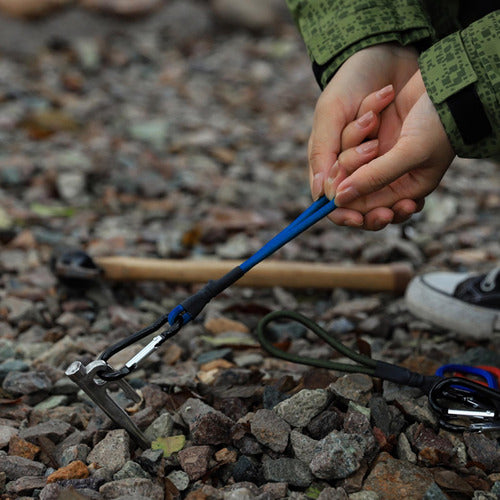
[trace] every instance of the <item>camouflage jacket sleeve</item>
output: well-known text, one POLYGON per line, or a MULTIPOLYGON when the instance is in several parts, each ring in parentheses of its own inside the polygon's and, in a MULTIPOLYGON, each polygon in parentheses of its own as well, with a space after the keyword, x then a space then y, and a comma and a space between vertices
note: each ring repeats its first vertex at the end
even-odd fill
POLYGON ((422 75, 427 91, 439 114, 456 154, 463 157, 486 158, 500 158, 500 10, 496 10, 471 24, 466 28, 451 34, 434 44, 420 55, 419 62, 422 75))
POLYGON ((434 38, 432 25, 421 0, 287 0, 288 6, 303 38, 313 64, 313 70, 320 87, 324 88, 333 75, 344 61, 361 49, 384 42, 396 42, 405 45, 426 41, 428 46, 434 38))

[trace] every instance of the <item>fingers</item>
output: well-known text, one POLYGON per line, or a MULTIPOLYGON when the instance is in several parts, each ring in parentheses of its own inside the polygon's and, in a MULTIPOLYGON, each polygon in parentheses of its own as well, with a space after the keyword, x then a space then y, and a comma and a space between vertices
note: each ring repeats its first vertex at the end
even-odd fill
POLYGON ((359 144, 367 137, 375 137, 378 127, 379 121, 377 115, 393 101, 395 96, 393 85, 388 85, 382 89, 367 96, 361 103, 358 113, 358 119, 348 124, 343 130, 341 140, 341 150, 345 150, 353 147, 359 144))
POLYGON ((424 199, 414 200, 404 199, 399 201, 392 206, 392 210, 394 213, 394 218, 392 222, 398 224, 404 222, 410 218, 414 214, 421 211, 423 209, 425 201, 424 199))
POLYGON ((308 146, 308 154, 310 175, 311 192, 314 200, 323 194, 323 186, 327 171, 334 163, 340 150, 340 145, 341 133, 347 123, 351 121, 352 117, 346 118, 346 104, 337 96, 331 96, 325 91, 318 100, 314 114, 313 127, 308 146))
MULTIPOLYGON (((422 156, 422 148, 414 141, 408 137, 402 137, 393 148, 383 155, 376 158, 360 167, 345 179, 338 185, 335 198, 338 206, 344 206, 349 204, 358 198, 364 197, 371 194, 388 187, 391 183, 401 177, 424 160, 422 156)), ((399 192, 399 196, 395 199, 381 205, 390 206, 403 197, 410 198, 416 193, 407 194, 399 192)), ((383 194, 387 192, 386 188, 383 194)))
POLYGON ((378 153, 378 145, 379 143, 377 139, 360 144, 359 146, 342 152, 339 156, 337 161, 328 171, 324 184, 324 194, 330 199, 334 199, 338 185, 347 177, 358 168, 376 157, 378 153))
POLYGON ((328 218, 337 225, 342 226, 347 226, 354 227, 358 228, 363 227, 364 222, 364 218, 362 214, 357 211, 344 208, 337 208, 327 216, 328 218))

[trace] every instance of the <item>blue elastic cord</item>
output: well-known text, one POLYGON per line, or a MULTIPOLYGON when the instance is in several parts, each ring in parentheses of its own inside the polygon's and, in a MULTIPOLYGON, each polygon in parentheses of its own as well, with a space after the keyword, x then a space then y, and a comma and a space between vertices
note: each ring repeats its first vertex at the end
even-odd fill
POLYGON ((266 258, 304 231, 323 218, 336 208, 334 201, 323 196, 315 202, 289 225, 269 241, 260 249, 248 259, 239 266, 245 273, 266 258))
POLYGON ((469 374, 476 375, 482 377, 489 387, 494 389, 498 389, 498 385, 496 377, 491 373, 486 370, 479 368, 471 366, 459 364, 449 364, 441 366, 436 372, 436 375, 439 376, 444 377, 446 373, 453 372, 457 372, 463 374, 469 374))
MULTIPOLYGON (((195 305, 197 306, 201 305, 194 316, 198 313, 207 301, 212 297, 211 293, 218 293, 238 279, 245 273, 304 231, 323 218, 336 208, 335 202, 323 196, 313 203, 288 226, 270 240, 260 249, 244 262, 215 282, 211 282, 219 285, 215 292, 211 292, 205 293, 210 283, 202 290, 198 294, 202 293, 203 295, 195 305)), ((182 315, 183 324, 185 324, 193 319, 193 315, 188 313, 183 305, 178 305, 169 313, 168 320, 171 325, 182 315)), ((197 294, 187 300, 195 299, 197 294)))

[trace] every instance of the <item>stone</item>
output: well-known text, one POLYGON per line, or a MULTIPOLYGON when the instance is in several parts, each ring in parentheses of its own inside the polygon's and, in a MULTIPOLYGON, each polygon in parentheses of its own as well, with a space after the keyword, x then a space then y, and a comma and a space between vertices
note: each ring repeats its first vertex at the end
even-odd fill
POLYGON ((102 440, 92 449, 87 458, 88 463, 94 462, 103 467, 107 468, 113 473, 115 473, 124 466, 124 465, 130 458, 130 438, 124 429, 119 429, 108 432, 104 439, 102 440))
POLYGON ((454 446, 445 436, 436 434, 433 430, 420 423, 410 437, 412 444, 418 451, 418 460, 428 466, 443 465, 449 463, 454 455, 454 446))
POLYGON ((148 427, 144 432, 145 436, 148 440, 153 441, 160 437, 166 437, 171 435, 174 423, 172 416, 168 412, 164 412, 155 419, 148 427))
POLYGON ((36 443, 38 438, 45 437, 57 444, 75 430, 72 425, 61 420, 54 419, 36 425, 31 427, 27 427, 19 430, 19 437, 24 440, 36 443))
POLYGON ((235 422, 221 412, 215 410, 200 416, 189 425, 191 437, 194 443, 200 445, 214 445, 223 444, 229 442, 231 438, 231 428, 235 422))
POLYGON ((91 449, 85 444, 81 443, 75 445, 69 446, 64 448, 59 458, 59 462, 62 468, 67 465, 76 460, 79 460, 85 462, 91 449))
POLYGON ((264 477, 267 481, 282 482, 288 483, 289 486, 304 488, 308 487, 312 481, 312 476, 308 466, 299 460, 290 458, 279 458, 274 460, 272 459, 263 460, 263 471, 264 477))
POLYGON ((15 498, 31 495, 33 494, 34 490, 39 490, 45 487, 46 483, 45 477, 39 476, 25 476, 17 479, 6 484, 6 489, 7 493, 11 495, 16 495, 15 498))
POLYGON ((271 409, 275 407, 279 403, 283 401, 288 398, 288 396, 275 387, 270 385, 269 385, 264 388, 263 399, 263 407, 266 409, 271 409))
POLYGON ((188 488, 190 481, 188 474, 183 471, 179 470, 175 470, 168 474, 167 478, 170 480, 179 491, 184 491, 188 488))
POLYGON ((9 455, 13 455, 22 457, 30 460, 34 460, 36 456, 40 451, 40 447, 25 440, 21 438, 16 434, 11 437, 9 444, 9 455))
POLYGON ((141 466, 135 462, 129 459, 120 470, 113 475, 113 479, 115 481, 127 478, 141 477, 144 478, 151 479, 151 476, 147 472, 143 470, 141 466))
POLYGON ((26 395, 41 391, 49 391, 52 386, 52 382, 44 372, 9 372, 5 378, 2 384, 4 390, 14 395, 26 395))
POLYGON ((64 201, 74 202, 74 199, 80 196, 84 193, 86 184, 86 178, 84 172, 72 171, 70 172, 62 172, 57 176, 56 183, 59 194, 64 201))
POLYGON ((215 409, 198 399, 193 398, 189 398, 181 407, 179 410, 180 415, 184 421, 188 426, 192 424, 196 419, 210 412, 214 412, 215 409))
POLYGON ((46 467, 44 464, 22 457, 5 455, 0 455, 0 472, 5 472, 7 479, 11 480, 15 480, 25 476, 40 476, 44 474, 46 467))
POLYGON ((353 493, 348 496, 349 500, 382 500, 381 498, 376 492, 372 491, 362 491, 354 493, 353 493))
POLYGON ((191 480, 195 480, 201 478, 208 471, 209 460, 211 457, 213 452, 211 446, 192 446, 179 451, 178 456, 179 462, 183 470, 187 473, 191 480))
POLYGON ((331 410, 325 410, 311 420, 311 422, 307 425, 307 429, 311 437, 316 440, 324 438, 327 435, 334 430, 340 430, 343 425, 343 417, 339 411, 331 410))
POLYGON ((405 460, 408 462, 415 464, 417 463, 417 455, 413 451, 410 443, 408 439, 404 433, 402 433, 398 436, 397 449, 397 457, 401 460, 405 460))
POLYGON ((215 335, 228 332, 236 332, 249 333, 248 327, 244 324, 238 321, 233 320, 229 318, 220 316, 207 319, 204 323, 204 327, 211 333, 215 335))
POLYGON ((342 487, 337 488, 329 487, 325 487, 321 492, 317 498, 319 500, 349 500, 346 492, 342 487))
POLYGON ((86 465, 81 461, 77 460, 57 470, 51 474, 47 478, 47 483, 55 482, 68 479, 80 479, 89 477, 90 473, 86 465))
POLYGON ((292 430, 290 434, 290 441, 296 458, 300 460, 305 463, 309 464, 313 458, 315 453, 315 449, 318 445, 318 441, 311 438, 301 433, 296 430, 292 430))
POLYGON ((303 389, 296 394, 275 406, 273 410, 293 427, 304 427, 308 425, 312 418, 321 412, 327 405, 329 401, 329 395, 327 391, 322 389, 317 389, 311 390, 307 389, 303 389))
POLYGON ((328 389, 333 392, 335 396, 346 402, 353 401, 361 405, 366 406, 370 398, 373 387, 373 381, 368 375, 362 374, 346 374, 338 379, 330 385, 328 389))
POLYGON ((334 431, 319 442, 315 450, 314 456, 310 463, 310 470, 317 478, 329 480, 346 478, 358 470, 365 453, 366 443, 362 437, 356 435, 348 434, 342 431, 334 431))
POLYGON ((480 464, 489 472, 498 471, 500 467, 500 445, 497 440, 490 438, 483 434, 477 433, 464 433, 464 442, 465 442, 468 454, 473 461, 480 464))
POLYGON ((263 479, 261 467, 259 463, 254 459, 245 455, 241 455, 236 462, 232 470, 232 475, 235 481, 239 483, 242 482, 250 482, 256 484, 260 484, 263 479))
POLYGON ((395 459, 387 453, 383 452, 379 456, 373 468, 363 484, 364 489, 376 492, 381 498, 389 500, 400 500, 403 498, 423 498, 423 497, 433 482, 432 472, 424 468, 418 467, 405 461, 395 459))
POLYGON ((2 448, 6 447, 9 443, 12 437, 17 435, 19 431, 15 428, 7 425, 0 425, 0 448, 2 448))
POLYGON ((276 7, 276 3, 268 0, 255 0, 251 6, 244 0, 215 0, 212 3, 216 15, 225 22, 233 26, 254 30, 259 30, 272 29, 278 21, 278 11, 276 7))
POLYGON ((145 498, 149 500, 164 500, 164 492, 163 487, 149 479, 141 478, 127 478, 116 481, 112 481, 104 484, 99 488, 99 493, 106 499, 115 499, 127 496, 127 498, 140 499, 145 498))
POLYGON ((251 432, 260 443, 277 452, 282 452, 286 449, 288 442, 291 429, 289 424, 277 415, 273 410, 261 409, 256 412, 251 421, 251 432))

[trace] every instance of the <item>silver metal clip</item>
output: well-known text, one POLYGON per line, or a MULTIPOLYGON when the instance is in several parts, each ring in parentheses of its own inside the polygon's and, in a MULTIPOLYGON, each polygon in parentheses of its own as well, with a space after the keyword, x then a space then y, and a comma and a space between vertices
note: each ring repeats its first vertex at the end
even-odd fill
POLYGON ((146 449, 150 447, 150 442, 132 420, 122 407, 115 402, 109 394, 107 385, 111 383, 117 385, 124 393, 126 397, 137 403, 140 401, 140 397, 130 384, 124 379, 120 379, 113 382, 108 382, 100 378, 98 374, 103 372, 112 371, 112 368, 103 360, 96 360, 85 366, 79 361, 73 362, 67 369, 65 373, 71 379, 105 412, 107 416, 119 426, 126 430, 142 449, 146 449))

